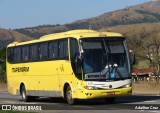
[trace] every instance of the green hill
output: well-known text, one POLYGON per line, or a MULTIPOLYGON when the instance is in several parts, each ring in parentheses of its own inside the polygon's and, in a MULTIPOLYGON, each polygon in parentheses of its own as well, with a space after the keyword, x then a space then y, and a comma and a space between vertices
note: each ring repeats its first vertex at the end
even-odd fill
POLYGON ((120 25, 128 25, 144 23, 150 23, 159 22, 160 20, 160 11, 159 13, 160 5, 160 1, 153 1, 134 6, 128 7, 127 8, 105 13, 99 16, 87 19, 80 20, 70 23, 62 25, 45 25, 34 27, 19 29, 14 30, 17 31, 28 36, 35 38, 39 38, 39 37, 44 35, 47 34, 55 33, 69 30, 78 29, 89 29, 89 28, 97 30, 102 29, 108 27, 120 25))

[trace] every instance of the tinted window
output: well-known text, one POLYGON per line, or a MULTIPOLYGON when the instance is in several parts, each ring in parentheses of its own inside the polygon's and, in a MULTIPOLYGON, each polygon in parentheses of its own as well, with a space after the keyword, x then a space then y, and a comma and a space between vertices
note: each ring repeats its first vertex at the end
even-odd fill
POLYGON ((48 57, 48 43, 46 41, 45 43, 41 43, 39 46, 39 58, 42 59, 47 59, 48 57))
POLYGON ((38 60, 38 44, 33 44, 35 45, 31 45, 30 48, 30 60, 38 60))
POLYGON ((64 39, 66 40, 61 40, 59 45, 60 53, 59 55, 60 59, 68 59, 68 39, 64 39))
POLYGON ((122 41, 119 41, 115 42, 108 42, 108 43, 110 50, 111 53, 124 53, 125 52, 124 49, 123 42, 122 41))
POLYGON ((49 45, 49 58, 52 59, 57 59, 58 57, 58 41, 52 41, 54 42, 50 42, 49 45))
POLYGON ((29 59, 29 46, 23 46, 22 49, 22 61, 28 61, 29 59))
POLYGON ((21 47, 17 47, 15 48, 14 49, 14 59, 13 57, 14 61, 15 62, 20 62, 21 60, 21 47))
POLYGON ((33 44, 20 46, 18 47, 8 48, 7 55, 8 55, 7 57, 9 62, 12 63, 28 62, 41 61, 49 60, 54 59, 69 59, 68 50, 68 39, 60 39, 62 40, 58 40, 47 42, 35 43, 33 44))
POLYGON ((8 49, 7 54, 7 56, 8 62, 12 63, 14 58, 14 53, 13 48, 8 48, 7 51, 8 49))
POLYGON ((78 79, 82 80, 81 65, 79 63, 78 61, 77 63, 78 59, 77 61, 78 57, 79 50, 78 45, 78 41, 75 39, 71 38, 70 41, 70 51, 71 63, 73 71, 75 75, 78 79))
POLYGON ((76 54, 79 52, 78 43, 79 42, 75 39, 71 38, 70 41, 70 51, 71 61, 75 61, 76 54))

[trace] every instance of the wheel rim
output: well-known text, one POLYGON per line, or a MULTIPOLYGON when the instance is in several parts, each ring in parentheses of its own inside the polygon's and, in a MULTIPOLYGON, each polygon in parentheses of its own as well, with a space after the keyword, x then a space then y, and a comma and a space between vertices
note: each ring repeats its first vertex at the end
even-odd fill
POLYGON ((68 102, 72 101, 72 93, 70 89, 68 92, 67 90, 67 98, 68 102))
POLYGON ((26 99, 26 95, 24 89, 22 91, 22 99, 25 100, 26 99))

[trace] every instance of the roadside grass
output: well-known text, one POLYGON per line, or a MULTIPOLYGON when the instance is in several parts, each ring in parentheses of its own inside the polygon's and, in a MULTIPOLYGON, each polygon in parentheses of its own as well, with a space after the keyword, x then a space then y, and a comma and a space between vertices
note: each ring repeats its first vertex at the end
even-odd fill
MULTIPOLYGON (((7 91, 7 84, 5 83, 0 83, 0 91, 7 91)), ((0 111, 0 113, 1 113, 1 112, 0 111)))
POLYGON ((30 112, 18 111, 6 111, 0 110, 0 113, 36 113, 34 112, 30 112))
POLYGON ((160 82, 153 82, 141 81, 137 81, 139 82, 135 82, 131 85, 134 85, 132 86, 133 90, 133 94, 137 94, 152 95, 160 95, 160 82))

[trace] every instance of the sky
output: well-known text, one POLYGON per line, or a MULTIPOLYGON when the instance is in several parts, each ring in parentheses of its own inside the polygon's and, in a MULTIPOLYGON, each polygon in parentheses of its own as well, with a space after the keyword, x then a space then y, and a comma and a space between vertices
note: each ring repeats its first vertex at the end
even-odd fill
POLYGON ((29 27, 33 27, 38 25, 51 24, 49 25, 61 24, 65 24, 73 22, 77 20, 85 19, 98 16, 107 12, 125 8, 130 6, 137 5, 142 3, 152 1, 150 0, 0 0, 0 28, 11 29, 22 28, 29 27))

